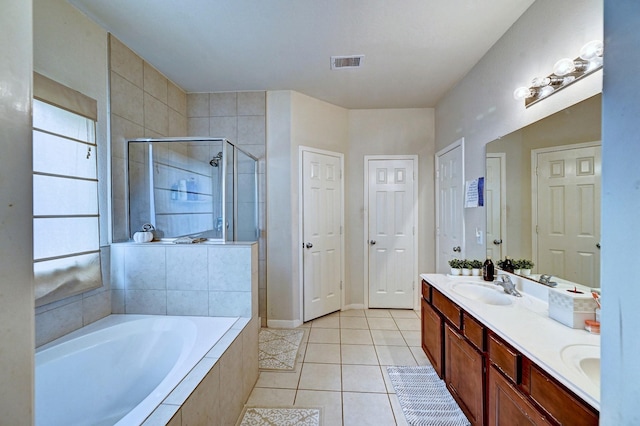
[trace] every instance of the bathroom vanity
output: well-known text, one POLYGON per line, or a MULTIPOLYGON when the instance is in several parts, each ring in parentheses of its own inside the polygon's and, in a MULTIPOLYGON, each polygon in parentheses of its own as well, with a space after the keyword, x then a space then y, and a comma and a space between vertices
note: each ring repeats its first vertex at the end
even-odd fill
POLYGON ((422 346, 433 366, 473 425, 597 425, 599 418, 599 358, 600 336, 591 334, 584 330, 570 328, 548 317, 548 305, 544 297, 545 289, 538 284, 514 277, 522 298, 505 294, 499 286, 471 277, 455 277, 439 274, 422 274, 422 346))

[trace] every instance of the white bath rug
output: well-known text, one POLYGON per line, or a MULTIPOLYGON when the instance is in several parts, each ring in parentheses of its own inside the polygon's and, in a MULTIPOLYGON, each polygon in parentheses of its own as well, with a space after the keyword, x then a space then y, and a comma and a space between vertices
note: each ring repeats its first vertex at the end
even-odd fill
POLYGON ((271 408, 247 407, 244 411, 238 426, 320 426, 321 422, 321 408, 271 408))
POLYGON ((301 341, 304 335, 304 330, 298 329, 280 329, 262 328, 259 333, 259 368, 265 370, 294 370, 295 364, 301 341))
POLYGON ((448 390, 445 383, 439 377, 431 365, 415 367, 386 367, 408 424, 412 426, 424 425, 437 426, 466 426, 470 423, 448 390))

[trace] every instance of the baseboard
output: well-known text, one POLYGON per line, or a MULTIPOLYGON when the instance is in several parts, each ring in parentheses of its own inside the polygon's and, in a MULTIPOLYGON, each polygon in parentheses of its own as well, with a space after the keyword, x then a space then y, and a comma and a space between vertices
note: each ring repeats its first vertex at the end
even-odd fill
POLYGON ((302 325, 302 321, 298 320, 267 320, 267 327, 270 328, 279 328, 288 329, 295 328, 301 325, 302 325))
POLYGON ((351 305, 347 305, 342 308, 342 311, 353 310, 361 310, 365 309, 364 304, 349 304, 351 305))

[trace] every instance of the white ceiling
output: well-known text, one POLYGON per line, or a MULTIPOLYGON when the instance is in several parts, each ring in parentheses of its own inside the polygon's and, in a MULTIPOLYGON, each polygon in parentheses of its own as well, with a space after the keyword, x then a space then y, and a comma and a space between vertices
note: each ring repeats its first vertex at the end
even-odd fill
POLYGON ((345 108, 389 108, 434 107, 438 100, 464 76, 535 0, 178 0, 68 0, 114 35, 187 92, 206 92, 291 89, 345 108), (330 70, 330 55, 365 54, 363 65, 358 69, 330 70))

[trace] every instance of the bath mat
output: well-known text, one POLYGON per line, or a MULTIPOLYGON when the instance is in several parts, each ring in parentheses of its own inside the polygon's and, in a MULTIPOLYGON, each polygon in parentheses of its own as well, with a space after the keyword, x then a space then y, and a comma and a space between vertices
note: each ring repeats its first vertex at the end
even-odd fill
POLYGON ((278 329, 262 328, 259 333, 259 368, 265 370, 294 370, 298 351, 304 334, 304 330, 298 329, 278 329))
POLYGON ((387 370, 408 424, 412 426, 425 425, 452 426, 466 426, 470 423, 449 392, 445 384, 438 376, 432 366, 406 367, 395 367, 389 366, 387 370))
POLYGON ((280 408, 272 408, 246 407, 237 426, 320 426, 321 422, 321 408, 300 408, 296 407, 280 408))

